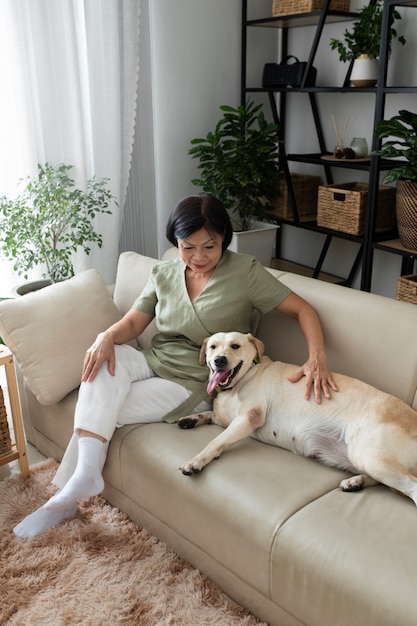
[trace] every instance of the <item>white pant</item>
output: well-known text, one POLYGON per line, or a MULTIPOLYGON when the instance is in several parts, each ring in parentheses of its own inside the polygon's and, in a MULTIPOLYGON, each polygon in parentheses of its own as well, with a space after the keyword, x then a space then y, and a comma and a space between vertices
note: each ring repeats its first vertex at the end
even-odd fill
MULTIPOLYGON (((74 434, 67 448, 59 468, 53 480, 54 484, 62 488, 74 472, 78 455, 78 439, 77 430, 82 429, 97 434, 109 441, 117 426, 129 424, 157 422, 161 421, 166 414, 177 407, 190 396, 191 392, 181 385, 157 376, 149 366, 142 352, 127 345, 115 346, 116 361, 114 377, 108 373, 108 364, 104 363, 94 381, 81 384, 74 419, 74 434)), ((103 447, 102 467, 105 461, 108 445, 103 447)))

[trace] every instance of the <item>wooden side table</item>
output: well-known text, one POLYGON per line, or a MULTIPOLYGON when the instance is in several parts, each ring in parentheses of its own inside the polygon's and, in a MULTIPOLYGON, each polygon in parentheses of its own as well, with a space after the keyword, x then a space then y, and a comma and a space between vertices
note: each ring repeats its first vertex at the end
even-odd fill
POLYGON ((12 443, 11 450, 0 455, 0 466, 15 460, 19 460, 20 473, 23 478, 29 478, 29 468, 25 437, 19 396, 13 355, 7 347, 0 344, 0 365, 5 367, 10 406, 14 432, 16 442, 12 443))

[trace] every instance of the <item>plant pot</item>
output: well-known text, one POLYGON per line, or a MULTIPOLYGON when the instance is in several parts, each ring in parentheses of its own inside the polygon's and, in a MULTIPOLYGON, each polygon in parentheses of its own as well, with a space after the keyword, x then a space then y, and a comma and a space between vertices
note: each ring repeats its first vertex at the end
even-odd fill
POLYGON ((371 87, 376 85, 378 74, 378 60, 374 58, 370 58, 367 54, 361 54, 354 62, 350 78, 351 83, 356 87, 371 87))
POLYGON ((399 179, 397 182, 396 201, 396 213, 400 242, 406 248, 413 250, 417 250, 417 182, 399 179))
POLYGON ((263 265, 267 267, 270 265, 276 239, 276 233, 279 226, 275 224, 260 222, 255 222, 253 228, 248 231, 235 231, 230 245, 229 249, 235 252, 253 255, 263 265))
POLYGON ((12 291, 13 296, 23 296, 31 292, 40 290, 50 285, 52 281, 44 279, 45 280, 40 280, 28 282, 24 283, 13 288, 12 291))

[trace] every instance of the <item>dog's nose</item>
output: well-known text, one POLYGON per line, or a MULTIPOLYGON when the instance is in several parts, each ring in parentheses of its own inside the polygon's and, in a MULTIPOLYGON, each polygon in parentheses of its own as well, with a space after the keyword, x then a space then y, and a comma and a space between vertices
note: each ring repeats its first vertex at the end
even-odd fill
POLYGON ((224 368, 227 364, 227 358, 224 356, 218 356, 214 358, 214 363, 216 367, 217 368, 224 368))

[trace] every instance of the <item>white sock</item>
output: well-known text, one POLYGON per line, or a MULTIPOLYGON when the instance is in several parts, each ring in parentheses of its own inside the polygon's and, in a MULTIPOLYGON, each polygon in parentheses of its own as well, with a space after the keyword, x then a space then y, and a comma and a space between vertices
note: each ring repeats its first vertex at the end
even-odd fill
POLYGON ((86 499, 99 494, 104 490, 104 482, 101 473, 101 452, 105 444, 98 439, 93 437, 80 437, 78 444, 78 458, 75 472, 64 487, 44 505, 45 509, 62 509, 74 504, 80 499, 86 499))
POLYGON ((77 503, 73 504, 68 507, 57 509, 46 509, 44 505, 23 519, 13 530, 13 531, 18 537, 25 538, 35 537, 52 527, 58 524, 66 519, 74 517, 77 509, 77 503))

